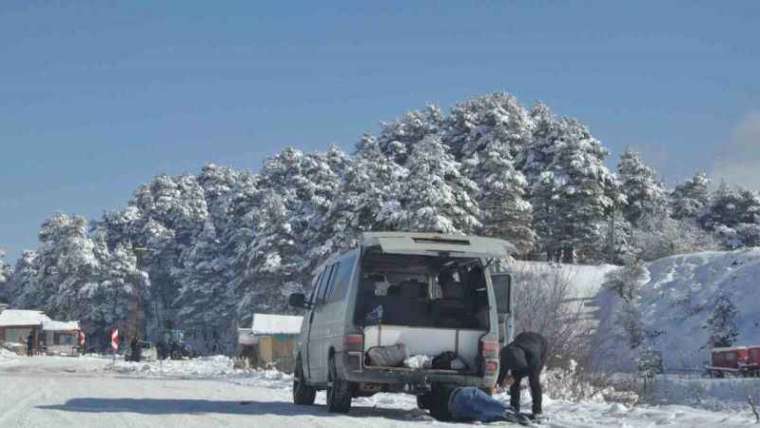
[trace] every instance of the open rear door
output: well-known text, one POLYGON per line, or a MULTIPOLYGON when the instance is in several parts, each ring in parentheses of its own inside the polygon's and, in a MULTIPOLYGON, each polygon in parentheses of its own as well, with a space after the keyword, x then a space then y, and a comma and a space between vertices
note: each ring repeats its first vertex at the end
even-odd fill
POLYGON ((515 249, 513 245, 506 241, 500 239, 470 236, 421 233, 389 232, 364 233, 362 245, 366 247, 379 246, 384 254, 437 255, 445 254, 454 257, 491 258, 501 258, 509 256, 515 249))
POLYGON ((499 327, 499 341, 503 346, 512 341, 512 284, 511 275, 505 272, 490 274, 497 306, 497 311, 499 327))

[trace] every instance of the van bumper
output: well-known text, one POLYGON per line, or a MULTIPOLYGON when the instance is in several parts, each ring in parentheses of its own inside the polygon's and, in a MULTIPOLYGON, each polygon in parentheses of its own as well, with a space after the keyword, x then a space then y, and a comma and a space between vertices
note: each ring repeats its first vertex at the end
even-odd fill
POLYGON ((471 374, 458 374, 440 370, 419 370, 399 368, 368 368, 363 366, 363 353, 347 353, 343 352, 336 356, 336 368, 344 379, 353 383, 395 385, 408 385, 415 390, 419 387, 424 389, 434 383, 464 386, 471 386, 481 388, 492 388, 496 382, 496 375, 486 376, 471 374))

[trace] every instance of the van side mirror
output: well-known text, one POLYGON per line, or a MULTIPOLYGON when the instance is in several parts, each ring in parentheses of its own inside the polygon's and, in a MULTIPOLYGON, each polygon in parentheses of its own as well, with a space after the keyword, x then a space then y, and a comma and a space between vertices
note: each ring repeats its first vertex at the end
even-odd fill
POLYGON ((292 307, 304 309, 308 309, 308 306, 306 302, 306 296, 302 293, 294 293, 289 296, 289 305, 292 307))
POLYGON ((511 275, 507 273, 492 273, 491 276, 497 307, 497 313, 504 314, 511 313, 511 275))

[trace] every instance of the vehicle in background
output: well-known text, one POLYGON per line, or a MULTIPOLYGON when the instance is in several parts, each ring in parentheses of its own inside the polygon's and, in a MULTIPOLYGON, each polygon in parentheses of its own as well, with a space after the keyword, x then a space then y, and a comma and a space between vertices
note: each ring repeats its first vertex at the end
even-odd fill
POLYGON ((760 377, 760 346, 738 346, 734 347, 729 347, 715 348, 711 349, 711 364, 705 367, 706 372, 710 377, 721 378, 729 376, 760 377))
POLYGON ((172 329, 164 332, 163 339, 156 345, 158 358, 162 360, 169 358, 176 360, 188 358, 192 358, 196 356, 192 349, 184 340, 184 330, 172 329))
POLYGON ((494 260, 506 258, 514 248, 506 241, 490 238, 424 233, 378 232, 363 234, 359 248, 335 255, 317 269, 310 297, 297 293, 290 296, 290 305, 307 310, 296 351, 293 393, 295 404, 313 404, 317 390, 327 390, 328 409, 332 412, 349 412, 352 397, 369 396, 379 392, 404 392, 417 395, 419 407, 430 408, 431 389, 439 385, 475 386, 488 391, 495 385, 499 369, 499 349, 511 339, 511 281, 508 273, 491 273, 494 260), (408 357, 412 363, 400 361, 408 357))

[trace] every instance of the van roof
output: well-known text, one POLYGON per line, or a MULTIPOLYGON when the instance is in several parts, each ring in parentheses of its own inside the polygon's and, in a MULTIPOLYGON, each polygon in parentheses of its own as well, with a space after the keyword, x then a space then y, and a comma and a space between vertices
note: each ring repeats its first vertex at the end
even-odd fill
POLYGON ((362 235, 361 246, 366 247, 380 246, 384 253, 399 254, 416 254, 425 255, 446 253, 452 256, 471 257, 507 257, 512 253, 516 252, 516 248, 509 242, 501 239, 463 235, 432 233, 398 232, 367 232, 362 235))

